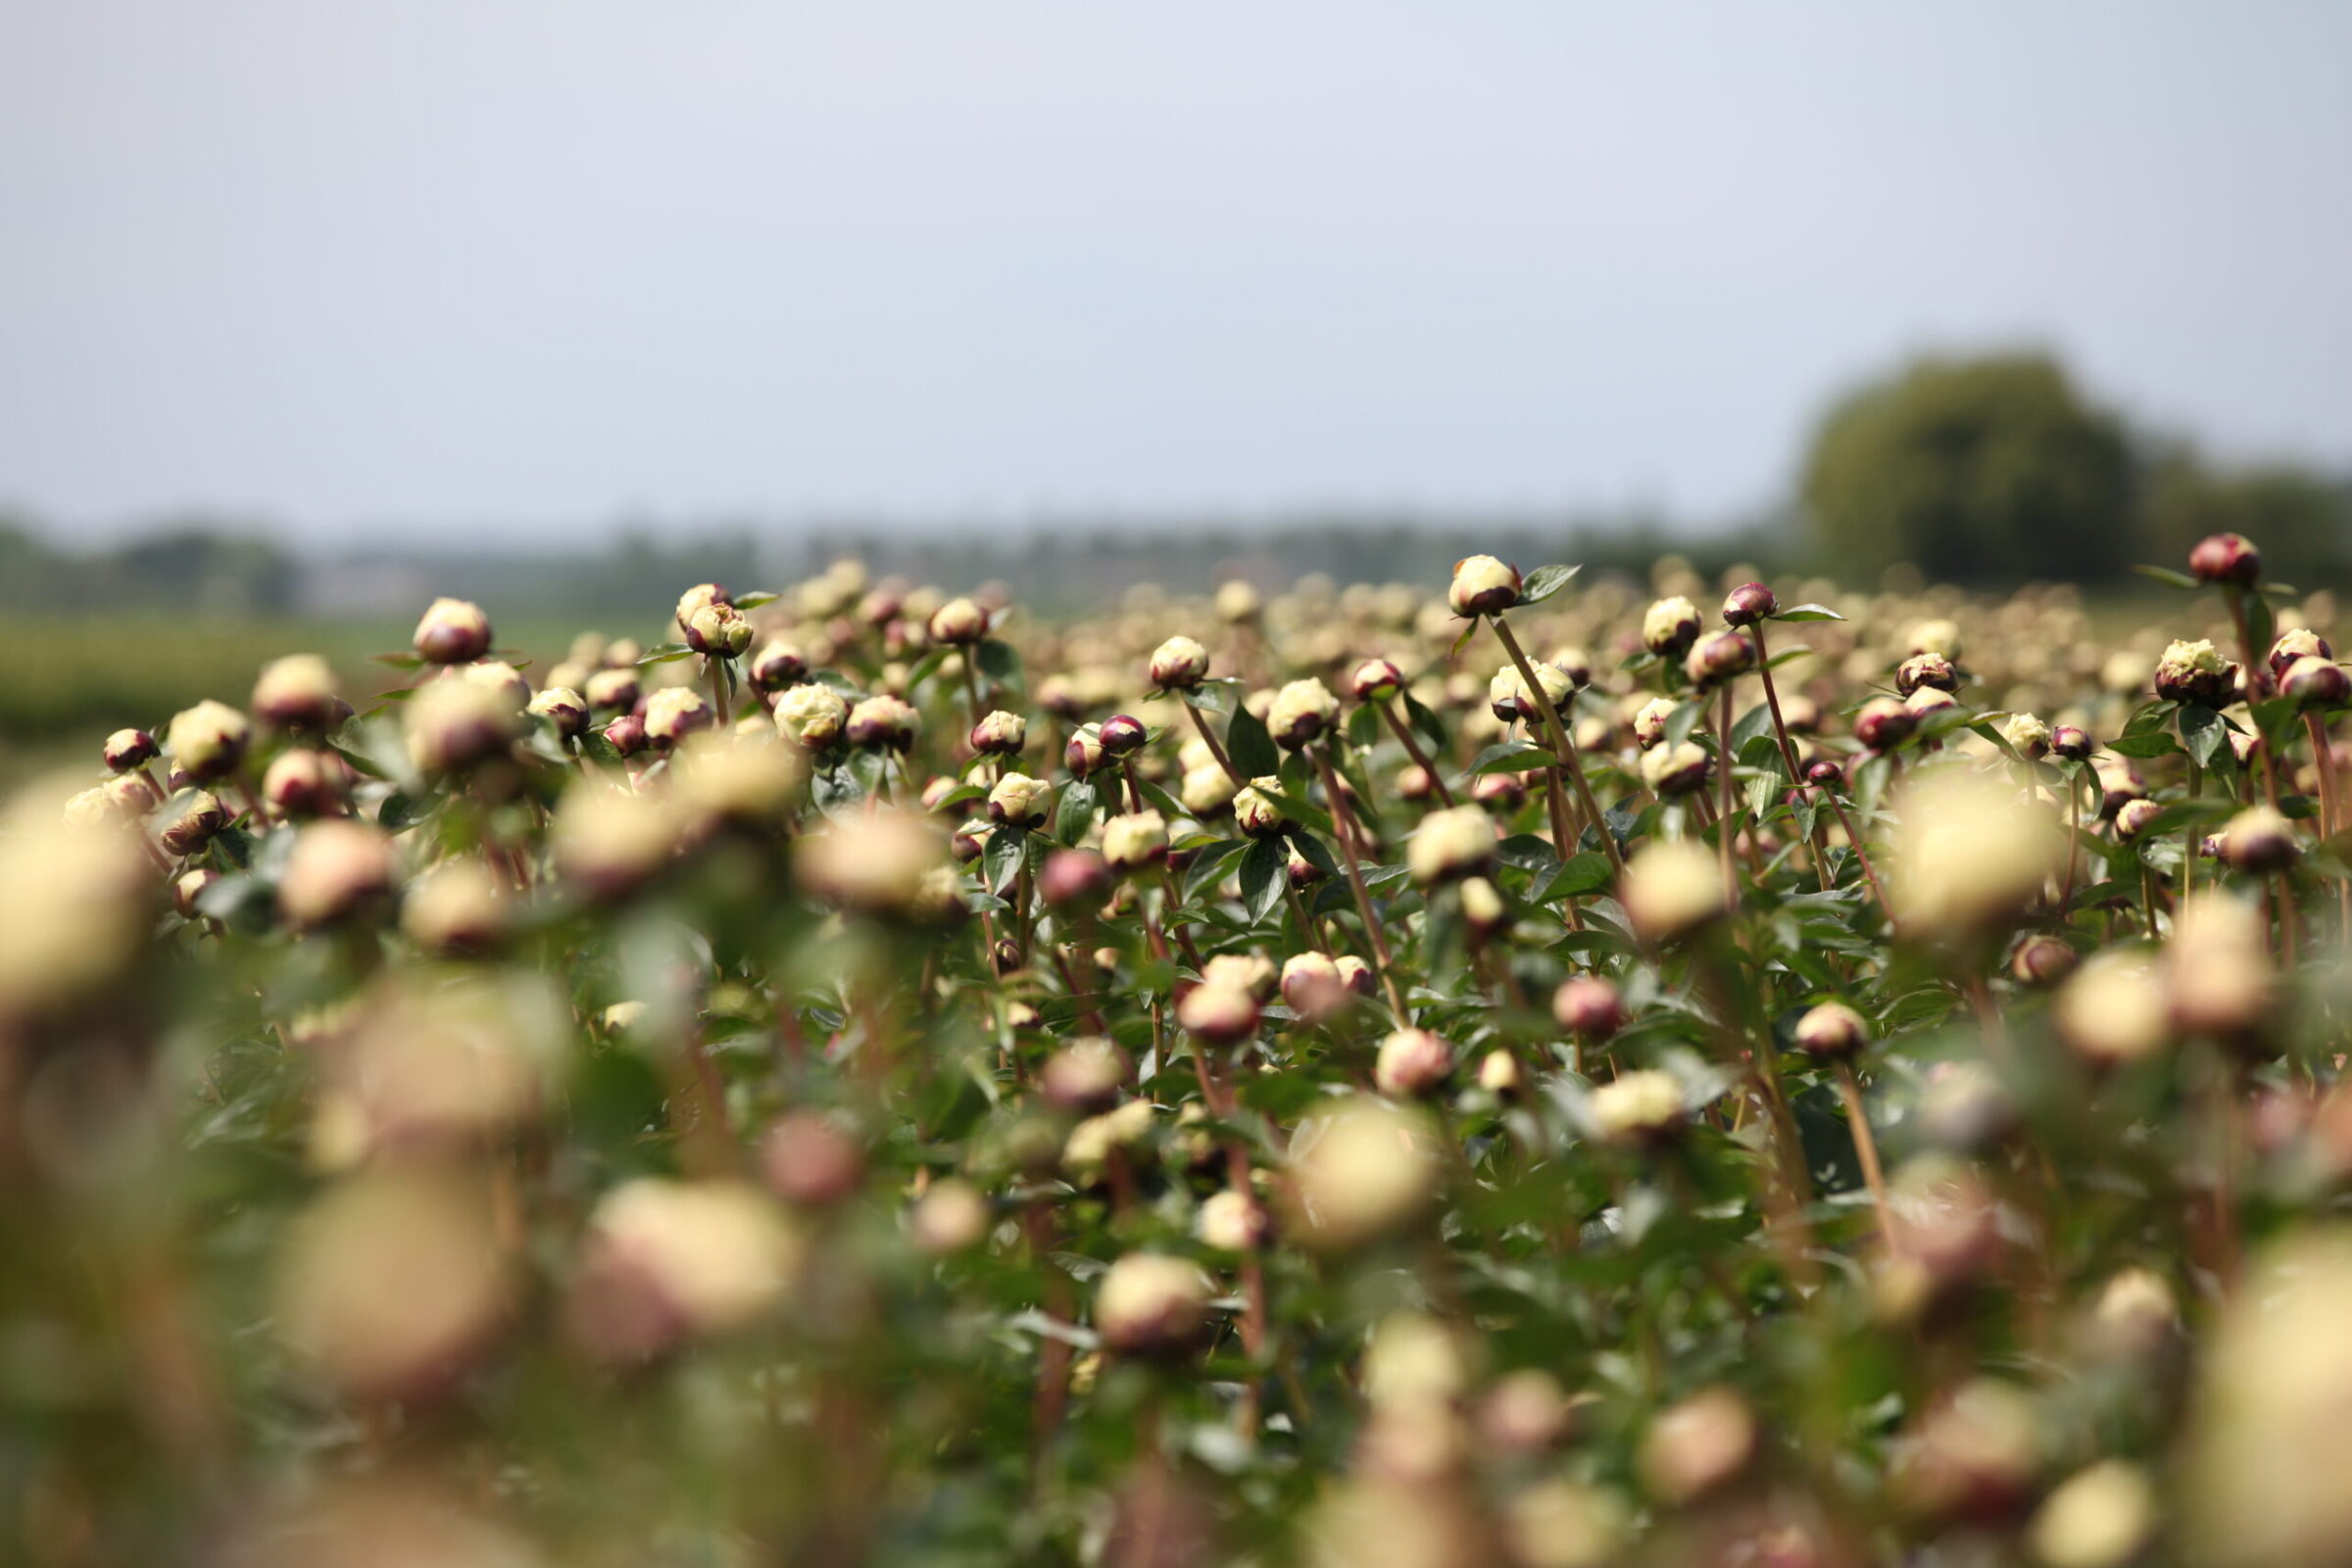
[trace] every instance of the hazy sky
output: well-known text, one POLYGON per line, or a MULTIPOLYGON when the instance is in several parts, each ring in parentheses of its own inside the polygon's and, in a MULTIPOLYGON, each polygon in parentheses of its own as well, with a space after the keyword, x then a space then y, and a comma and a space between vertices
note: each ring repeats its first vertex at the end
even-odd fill
POLYGON ((2030 338, 2055 343, 2133 413, 2197 428, 2226 450, 2352 461, 2352 5, 2039 0, 1670 3, 1067 0, 0 0, 0 498, 91 527, 188 503, 261 510, 317 538, 374 522, 548 529, 619 514, 878 508, 908 514, 1158 507, 1656 505, 1703 517, 1771 500, 1823 398, 1914 346, 2030 338))

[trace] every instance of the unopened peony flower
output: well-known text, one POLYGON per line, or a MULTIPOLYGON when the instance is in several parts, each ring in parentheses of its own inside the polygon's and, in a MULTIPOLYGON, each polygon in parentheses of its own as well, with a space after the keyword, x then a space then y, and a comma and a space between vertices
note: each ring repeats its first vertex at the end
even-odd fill
POLYGON ((779 734, 809 751, 822 751, 833 745, 842 735, 850 711, 845 698, 821 683, 791 686, 778 700, 773 714, 779 734))
POLYGON ((1643 647, 1662 659, 1680 658, 1696 639, 1703 627, 1703 622, 1695 606, 1686 597, 1677 595, 1655 601, 1644 613, 1641 634, 1643 647))
POLYGON ((1464 617, 1499 613, 1517 604, 1522 590, 1521 573, 1495 557, 1483 555, 1466 558, 1456 563, 1448 592, 1448 603, 1456 614, 1464 617))
POLYGON ((1017 772, 1006 772, 992 788, 987 801, 990 817, 997 823, 1013 826, 1033 826, 1043 821, 1052 800, 1053 786, 1045 781, 1017 772))
POLYGON ((1303 747, 1322 737, 1336 721, 1341 708, 1337 699, 1319 680, 1307 679, 1289 682, 1278 692, 1266 720, 1267 730, 1278 746, 1295 750, 1303 747))
POLYGON ((1441 1086, 1451 1068, 1452 1048, 1435 1035, 1420 1029, 1406 1029, 1394 1032, 1383 1041, 1375 1061, 1375 1084, 1384 1094, 1402 1099, 1416 1099, 1431 1094, 1441 1086))
POLYGON ((1302 1245, 1321 1250, 1348 1250, 1405 1226, 1421 1214, 1437 1192, 1440 1174, 1432 1152, 1434 1133, 1422 1116, 1359 1097, 1343 1102, 1328 1116, 1302 1123, 1294 1140, 1293 1171, 1299 1209, 1295 1228, 1302 1245))
POLYGON ((174 715, 167 731, 167 743, 173 766, 198 782, 207 782, 231 774, 243 760, 251 734, 249 721, 243 713, 217 701, 206 700, 174 715))
POLYGON ((1152 685, 1167 690, 1178 691, 1195 689, 1205 679, 1209 668, 1209 655, 1203 646, 1194 639, 1180 635, 1168 638, 1154 651, 1150 662, 1149 673, 1152 685))
POLYGON ((2024 908, 2057 868, 2065 846, 2052 804, 2038 797, 2028 800, 2003 778, 1948 766, 1918 776, 1899 801, 1888 892, 1897 921, 1907 935, 1932 941, 1993 930, 2024 908))
POLYGON ((1491 818, 1478 807, 1461 807, 1430 813, 1425 817, 1407 847, 1407 867, 1413 881, 1425 886, 1475 874, 1492 865, 1500 840, 1491 818))
POLYGON ((1111 816, 1102 827, 1102 849, 1104 860, 1112 869, 1127 870, 1140 869, 1164 861, 1168 852, 1166 823, 1156 809, 1111 816))
POLYGON ((1688 1113, 1682 1083, 1670 1074, 1649 1068, 1627 1071, 1592 1090, 1588 1108, 1595 1132, 1602 1142, 1621 1148, 1636 1149, 1655 1147, 1680 1135, 1688 1113))
POLYGON ((479 659, 487 653, 493 640, 491 621, 484 612, 473 603, 443 597, 428 607, 415 631, 413 643, 416 653, 430 664, 460 664, 479 659))
POLYGON ((1181 1258, 1147 1252, 1132 1252, 1121 1257, 1104 1273, 1095 1302, 1094 1324, 1106 1349, 1130 1355, 1158 1356, 1178 1354, 1194 1348, 1206 1334, 1208 1304, 1212 1296, 1208 1280, 1198 1266, 1181 1258))
POLYGON ((1644 842, 1628 863, 1620 885, 1620 901, 1639 935, 1651 942, 1666 943, 1679 940, 1726 912, 1724 885, 1714 858, 1701 846, 1687 840, 1653 841, 1644 842))

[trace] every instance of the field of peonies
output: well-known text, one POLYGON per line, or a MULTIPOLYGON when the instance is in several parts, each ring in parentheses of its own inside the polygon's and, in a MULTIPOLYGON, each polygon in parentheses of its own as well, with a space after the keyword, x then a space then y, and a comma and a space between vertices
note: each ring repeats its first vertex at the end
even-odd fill
POLYGON ((0 1561, 208 1568, 1306 1563, 1409 1568, 1690 1564, 2330 1565, 2352 1562, 2352 885, 2331 596, 2265 581, 2254 545, 2220 535, 2196 548, 2163 620, 2119 637, 2063 588, 2006 599, 1700 580, 1670 560, 1642 586, 1472 556, 1446 584, 1131 596, 1107 613, 1048 624, 1003 597, 873 581, 852 562, 775 594, 694 587, 657 642, 583 634, 552 668, 505 656, 482 609, 445 599, 373 666, 281 658, 242 691, 116 733, 83 775, 21 791, 0 828, 0 1561))

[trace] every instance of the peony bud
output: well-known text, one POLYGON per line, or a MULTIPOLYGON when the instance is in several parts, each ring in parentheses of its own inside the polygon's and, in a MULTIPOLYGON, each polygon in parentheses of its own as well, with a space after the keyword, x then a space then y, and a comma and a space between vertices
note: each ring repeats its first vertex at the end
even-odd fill
POLYGON ((493 640, 491 620, 479 607, 468 602, 442 597, 431 604, 421 617, 412 640, 416 652, 429 663, 448 665, 465 663, 480 659, 488 652, 493 640))
POLYGON ((1695 607, 1688 598, 1679 595, 1657 600, 1645 611, 1641 635, 1643 648, 1662 659, 1679 659, 1689 650, 1703 628, 1703 622, 1695 607))
POLYGON ((2111 1068, 2150 1057, 2170 1044, 2172 1029, 2163 989, 2152 976, 2143 952, 2120 948, 2101 951, 2081 966, 2057 993, 2050 1015, 2062 1041, 2094 1067, 2111 1068))
POLYGON ((2153 678, 2154 693, 2163 700, 2219 708, 2234 700, 2238 665, 2222 656, 2208 639, 2193 642, 2176 641, 2170 644, 2156 665, 2153 678))
POLYGON ((2021 756, 2031 760, 2038 760, 2050 750, 2053 730, 2044 722, 2034 714, 2021 712, 2009 715, 2001 724, 1999 732, 2010 747, 2021 756))
POLYGON ((1111 816, 1102 827, 1103 858, 1111 868, 1123 871, 1139 870, 1163 862, 1167 858, 1168 846, 1165 820, 1156 809, 1111 816))
POLYGON ((1659 697, 1646 702, 1632 718, 1632 730, 1638 746, 1646 752, 1663 744, 1668 735, 1668 724, 1680 706, 1673 698, 1659 697))
POLYGON ((1756 662, 1756 648, 1751 639, 1739 631, 1720 631, 1696 641, 1685 657, 1686 677, 1702 690, 1710 690, 1753 669, 1756 662))
POLYGON ((1341 710, 1338 701, 1320 680, 1310 678, 1287 683, 1277 694, 1266 719, 1268 732, 1277 745, 1293 751, 1304 747, 1320 738, 1331 728, 1341 710))
POLYGON ((1650 1069, 1627 1071, 1593 1089, 1588 1102, 1594 1134, 1604 1143, 1622 1149, 1636 1150, 1659 1148, 1681 1136, 1688 1115, 1682 1084, 1669 1073, 1650 1069))
POLYGON ((2292 628, 2278 634, 2267 658, 2267 665, 2274 678, 2282 676, 2288 667, 2302 658, 2316 658, 2326 661, 2333 661, 2331 645, 2316 632, 2307 628, 2292 628))
POLYGON ((930 617, 927 628, 929 639, 935 645, 951 647, 967 647, 982 640, 990 629, 988 612, 969 598, 956 598, 940 607, 930 617))
POLYGON ((886 693, 865 698, 849 710, 843 732, 851 745, 864 749, 906 752, 911 749, 919 728, 919 716, 914 709, 902 699, 886 693))
POLYGON ((347 710, 335 691, 333 675, 325 661, 317 655, 299 654, 283 657, 265 666, 258 678, 250 705, 254 713, 263 723, 278 729, 301 729, 321 732, 334 726, 347 710))
POLYGON ((774 710, 774 719, 779 735, 812 753, 829 749, 842 737, 850 711, 846 699, 829 687, 814 683, 792 686, 779 697, 774 710))
POLYGON ((1355 995, 1368 997, 1373 995, 1376 983, 1368 962, 1359 956, 1349 954, 1337 956, 1335 963, 1343 983, 1355 995))
POLYGON ((2115 833, 2118 842, 2127 843, 2134 842, 2144 836, 2162 808, 2156 802, 2142 798, 2126 801, 2119 806, 2114 817, 2115 833))
POLYGON ((1485 774, 1472 782, 1471 798, 1483 809, 1508 817, 1526 802, 1528 792, 1524 774, 1505 772, 1485 774))
POLYGON ((1452 1048, 1435 1035, 1417 1028, 1393 1031, 1382 1043, 1375 1061, 1375 1084, 1382 1093, 1397 1099, 1418 1099, 1437 1091, 1451 1069, 1452 1048))
POLYGON ((1121 1257, 1103 1274, 1095 1302, 1094 1325, 1105 1348, 1115 1353, 1147 1357, 1177 1356, 1194 1348, 1206 1336, 1208 1307, 1212 1293, 1206 1277, 1196 1264, 1172 1256, 1134 1251, 1121 1257))
POLYGON ((333 814, 343 810, 349 774, 341 759, 332 754, 294 749, 279 756, 266 771, 262 783, 262 797, 269 809, 285 818, 310 817, 333 814))
POLYGON ((1712 755, 1694 742, 1686 741, 1672 746, 1662 745, 1642 754, 1639 770, 1645 785, 1662 799, 1687 795, 1703 788, 1712 772, 1712 755))
MULTIPOLYGON (((1506 665, 1495 673, 1490 683, 1490 706, 1494 717, 1503 722, 1525 721, 1532 725, 1540 723, 1542 710, 1531 698, 1526 683, 1515 666, 1506 665)), ((1556 712, 1573 698, 1574 685, 1565 673, 1548 664, 1538 663, 1531 666, 1542 689, 1544 704, 1556 712)))
POLYGON ((2157 1494, 2144 1471, 2130 1462, 2110 1459, 2098 1462, 2076 1474, 2052 1493, 2033 1518, 2027 1537, 2036 1560, 2050 1568, 2125 1568, 2139 1556, 2156 1532, 2159 1508, 2157 1494))
POLYGON ((1635 853, 1620 881, 1620 901, 1639 935, 1651 943, 1669 943, 1682 939, 1726 912, 1725 890, 1715 860, 1703 847, 1687 840, 1663 841, 1651 840, 1635 853))
POLYGON ((710 657, 728 659, 737 658, 748 649, 754 634, 748 619, 730 604, 713 603, 696 610, 684 624, 684 642, 696 653, 710 657))
POLYGON ((250 738, 250 726, 245 714, 217 701, 206 700, 172 717, 166 736, 173 766, 197 783, 209 782, 233 772, 242 760, 250 738))
POLYGON ((1385 701, 1395 696, 1402 687, 1403 679, 1401 672, 1394 662, 1384 658, 1374 658, 1359 663, 1349 675, 1347 686, 1349 697, 1358 704, 1385 701))
POLYGON ((1463 807, 1432 812, 1424 818, 1407 847, 1407 866, 1412 879, 1423 887, 1483 872, 1493 864, 1500 841, 1491 818, 1477 807, 1463 807))
POLYGON ((716 583, 703 583, 690 588, 679 599, 674 609, 673 619, 681 634, 687 634, 695 615, 707 609, 719 606, 733 609, 732 593, 723 585, 716 583))
POLYGON ((1897 667, 1896 688, 1899 695, 1907 698, 1923 688, 1954 693, 1958 688, 1959 677, 1950 660, 1937 653, 1929 652, 1912 655, 1897 667))
POLYGON ((1639 1466, 1645 1486, 1659 1499, 1673 1506, 1690 1503, 1736 1478, 1754 1459, 1761 1439, 1755 1416, 1741 1396, 1728 1389, 1712 1388, 1691 1396, 1662 1413, 1644 1437, 1639 1455, 1639 1466))
POLYGON ((939 883, 932 873, 948 869, 946 836, 932 820, 916 813, 886 808, 830 821, 825 830, 801 839, 793 870, 803 889, 859 913, 918 922, 935 922, 941 912, 938 905, 939 883))
POLYGON ((1234 625, 1248 624, 1257 619, 1262 612, 1262 597, 1252 583, 1240 579, 1233 579, 1220 584, 1214 597, 1216 611, 1221 620, 1234 625))
POLYGON ((1187 1032, 1213 1044, 1236 1044, 1250 1037, 1256 1030, 1260 1014, 1259 1004, 1250 991, 1237 984, 1205 981, 1185 994, 1177 1005, 1178 1021, 1187 1032))
POLYGON ((222 874, 210 868, 200 867, 185 871, 172 882, 172 903, 175 912, 184 919, 193 920, 199 918, 199 905, 204 895, 210 888, 223 880, 222 874))
POLYGON ((1366 1097, 1347 1099, 1326 1118, 1309 1118, 1293 1137, 1293 1193, 1298 1204, 1295 1229, 1301 1244, 1316 1250, 1340 1250, 1353 1248, 1410 1224, 1426 1209, 1439 1185, 1439 1167, 1428 1152, 1434 1141, 1433 1130, 1419 1114, 1393 1108, 1366 1097))
POLYGON ((1142 721, 1130 715, 1121 713, 1106 717, 1098 728, 1099 742, 1103 753, 1114 759, 1123 759, 1142 749, 1149 741, 1149 731, 1142 721))
POLYGON ((1112 885, 1102 858, 1085 851, 1064 848, 1049 855, 1038 874, 1039 897, 1050 908, 1066 909, 1097 906, 1108 897, 1112 885))
POLYGON ((1909 737, 1916 725, 1918 715, 1899 701, 1881 697, 1866 702, 1855 715, 1853 722, 1854 737, 1867 748, 1880 753, 1891 751, 1909 737))
POLYGON ((1522 579, 1517 569, 1492 556, 1478 555, 1456 562, 1447 600, 1455 614, 1465 617, 1501 613, 1520 602, 1522 579))
POLYGON ((2277 976, 2269 946, 2266 921, 2257 906, 2218 892, 2190 898, 2177 919, 2165 956, 2165 977, 2173 1020, 2185 1033, 2210 1035, 2232 1044, 2256 1040, 2272 1021, 2277 1003, 2277 976))
POLYGON ((1467 878, 1460 883, 1458 891, 1464 919, 1473 931, 1484 939, 1508 928, 1512 920, 1509 908, 1493 883, 1484 876, 1467 878))
POLYGON ((2341 666, 2329 660, 2318 657, 2303 657, 2294 661, 2278 679, 2280 694, 2293 700, 2300 709, 2335 709, 2343 707, 2352 696, 2352 681, 2341 666))
POLYGON ((2259 876, 2281 870, 2293 864, 2299 854, 2291 823, 2280 813, 2267 806, 2258 806, 2237 813, 2224 826, 2219 837, 2220 858, 2233 869, 2259 876))
POLYGON ((2077 966, 2080 959, 2073 947, 2060 938, 2045 934, 2029 935, 2019 946, 2012 959, 2011 970, 2013 977, 2022 985, 2042 986, 2053 984, 2067 977, 2077 966))
POLYGON ((1736 587, 1726 598, 1722 612, 1724 620, 1732 626, 1747 626, 1777 614, 1780 609, 1776 594, 1764 584, 1751 581, 1736 587))
POLYGON ((401 906, 402 932, 425 951, 440 955, 479 954, 494 949, 504 940, 511 921, 509 903, 497 879, 480 860, 467 858, 445 861, 409 889, 401 906))
POLYGON ((602 669, 589 676, 584 695, 593 709, 601 712, 625 712, 633 710, 641 696, 641 682, 635 668, 602 669))
POLYGON ((819 1112, 803 1110, 787 1113, 772 1126, 761 1141, 760 1165, 768 1189, 789 1205, 809 1210, 830 1208, 853 1197, 864 1182, 865 1152, 860 1141, 834 1119, 819 1112))
POLYGON ((1586 1041, 1604 1041, 1618 1032, 1626 1021, 1620 990, 1612 983, 1596 976, 1576 976, 1564 981, 1555 993, 1552 1005, 1553 1015, 1562 1028, 1586 1041))
POLYGON ((278 907, 288 924, 298 930, 310 930, 339 921, 367 904, 390 892, 395 877, 391 842, 378 828, 353 820, 337 818, 318 822, 300 829, 278 887, 278 907))
POLYGON ((1517 1059, 1507 1048, 1496 1047, 1491 1049, 1481 1059, 1478 1075, 1479 1088, 1499 1098, 1507 1098, 1517 1095, 1525 1085, 1517 1059))
POLYGON ((1287 957, 1281 969, 1280 994, 1285 1004, 1309 1022, 1319 1022, 1337 1011, 1351 999, 1335 961, 1326 955, 1312 950, 1287 957))
POLYGON ((644 716, 645 731, 650 744, 671 748, 693 734, 709 729, 715 721, 715 713, 698 692, 689 687, 665 687, 656 692, 647 700, 644 716))
POLYGON ((229 814, 218 797, 208 791, 194 791, 175 798, 173 814, 158 831, 158 841, 167 854, 176 858, 188 856, 200 850, 229 823, 229 814))
POLYGON ((1275 795, 1279 788, 1279 780, 1270 776, 1255 780, 1233 795, 1232 806, 1236 824, 1247 837, 1261 838, 1280 832, 1285 820, 1283 810, 1275 795))
POLYGON ((607 740, 622 758, 635 756, 644 751, 649 743, 643 719, 633 713, 622 713, 610 721, 602 732, 607 740))
POLYGON ((1272 1232, 1271 1216, 1249 1193, 1228 1188, 1210 1196, 1201 1204, 1196 1220, 1196 1231, 1202 1245, 1216 1250, 1239 1253, 1253 1252, 1265 1245, 1272 1232))
POLYGON ((984 715, 970 730, 967 741, 976 754, 1002 756, 1016 755, 1023 749, 1026 737, 1026 719, 1021 715, 1003 710, 995 710, 984 715))
POLYGON ((104 743, 103 758, 108 769, 118 773, 127 772, 144 767, 160 755, 158 744, 150 733, 139 729, 122 729, 112 733, 104 743))
POLYGON ((2056 755, 2067 760, 2082 760, 2089 757, 2094 744, 2090 736, 2077 725, 2058 725, 2050 733, 2050 749, 2056 755))
POLYGON ((1209 655, 1203 646, 1192 638, 1179 635, 1167 638, 1152 656, 1149 668, 1151 683, 1157 688, 1174 691, 1183 691, 1195 689, 1205 679, 1210 665, 1209 655))
POLYGON ((1794 1027, 1791 1037, 1798 1049, 1815 1057, 1832 1060, 1843 1060, 1855 1055, 1870 1040, 1867 1021, 1851 1007, 1839 1003, 1830 1002, 1815 1006, 1802 1015, 1794 1027))
POLYGON ((2188 561, 2190 572, 2199 582, 2244 587, 2256 584, 2261 577, 2261 556, 2256 547, 2242 536, 2234 533, 2218 533, 2202 539, 2190 551, 2188 561))
POLYGON ((991 1218, 986 1199, 968 1183, 951 1176, 933 1183, 906 1214, 908 1236, 918 1250, 933 1256, 944 1256, 968 1250, 986 1238, 991 1218))
POLYGON ((586 731, 590 716, 589 707, 578 693, 566 687, 557 686, 538 693, 525 708, 530 714, 547 719, 563 739, 575 739, 586 731))
POLYGON ((808 668, 806 655, 797 645, 780 640, 771 640, 760 646, 747 666, 747 676, 755 689, 766 693, 779 692, 807 680, 808 668))

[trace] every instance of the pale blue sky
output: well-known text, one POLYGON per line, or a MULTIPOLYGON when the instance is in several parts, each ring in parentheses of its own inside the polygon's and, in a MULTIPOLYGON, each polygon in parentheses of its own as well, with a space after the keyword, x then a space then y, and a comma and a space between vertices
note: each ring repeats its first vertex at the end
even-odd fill
POLYGON ((1919 345, 2031 338, 2054 343, 2136 415, 2199 428, 2225 450, 2352 461, 2352 5, 2031 0, 1677 3, 1037 0, 0 0, 0 498, 97 528, 183 503, 259 509, 318 539, 380 521, 522 532, 653 514, 878 509, 912 515, 1190 507, 1654 505, 1702 518, 1768 502, 1785 487, 1809 417, 1839 384, 1919 345))

